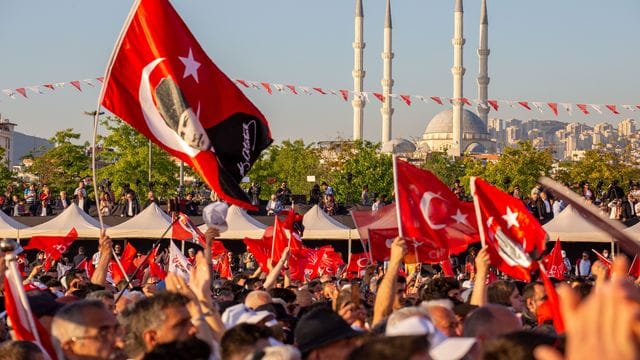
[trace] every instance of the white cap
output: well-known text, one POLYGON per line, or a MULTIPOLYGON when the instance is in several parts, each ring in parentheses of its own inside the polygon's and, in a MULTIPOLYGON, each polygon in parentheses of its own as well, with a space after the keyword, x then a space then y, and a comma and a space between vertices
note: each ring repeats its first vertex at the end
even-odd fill
POLYGON ((213 227, 217 228, 221 232, 226 231, 228 227, 226 222, 226 218, 229 206, 224 202, 212 202, 203 208, 202 215, 204 221, 209 228, 213 227))
POLYGON ((386 336, 408 336, 425 335, 428 337, 430 344, 429 354, 433 360, 458 360, 463 358, 471 349, 476 342, 476 338, 460 337, 447 337, 441 332, 427 319, 421 316, 413 316, 387 327, 386 332, 386 336))

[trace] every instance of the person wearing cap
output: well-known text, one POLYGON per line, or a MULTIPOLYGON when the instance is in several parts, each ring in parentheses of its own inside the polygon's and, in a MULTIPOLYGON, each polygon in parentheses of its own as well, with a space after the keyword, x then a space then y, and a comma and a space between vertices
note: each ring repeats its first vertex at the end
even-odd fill
POLYGON ((360 333, 351 328, 348 323, 332 310, 324 307, 320 307, 310 311, 301 317, 294 331, 294 335, 295 343, 302 354, 303 359, 316 360, 330 359, 335 360, 346 359, 349 353, 358 346, 360 341, 359 337, 360 333))

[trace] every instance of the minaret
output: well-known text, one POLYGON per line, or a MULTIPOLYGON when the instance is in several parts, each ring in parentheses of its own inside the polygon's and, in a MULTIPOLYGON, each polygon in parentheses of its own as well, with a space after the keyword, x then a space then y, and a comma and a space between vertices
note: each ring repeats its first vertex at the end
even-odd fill
POLYGON ((480 39, 478 51, 479 63, 479 74, 477 79, 478 85, 478 105, 477 109, 479 117, 483 120, 486 127, 488 123, 488 114, 490 110, 487 102, 488 96, 488 86, 490 79, 488 76, 488 57, 490 53, 488 46, 488 20, 487 15, 486 0, 482 0, 480 24, 480 39))
POLYGON ((355 38, 352 45, 354 49, 354 68, 352 72, 354 83, 354 97, 352 101, 353 113, 353 140, 362 140, 363 136, 363 110, 365 103, 361 94, 363 90, 363 79, 365 75, 365 71, 363 69, 363 51, 365 47, 365 43, 363 41, 363 15, 362 0, 356 0, 355 17, 355 38))
POLYGON ((392 76, 392 60, 394 56, 392 49, 392 30, 391 13, 390 0, 387 0, 384 30, 384 46, 382 55, 383 63, 383 78, 381 82, 383 90, 384 101, 381 109, 382 119, 382 138, 381 140, 383 144, 391 139, 392 113, 393 115, 392 100, 390 96, 392 92, 393 81, 392 76))
POLYGON ((463 96, 463 78, 465 71, 463 64, 463 47, 465 40, 463 37, 463 4, 462 0, 455 0, 454 19, 454 37, 451 42, 454 48, 454 65, 451 70, 453 75, 453 97, 452 102, 453 106, 452 111, 453 125, 452 129, 453 141, 450 151, 450 155, 456 156, 460 156, 462 152, 462 120, 463 104, 462 100, 463 96))

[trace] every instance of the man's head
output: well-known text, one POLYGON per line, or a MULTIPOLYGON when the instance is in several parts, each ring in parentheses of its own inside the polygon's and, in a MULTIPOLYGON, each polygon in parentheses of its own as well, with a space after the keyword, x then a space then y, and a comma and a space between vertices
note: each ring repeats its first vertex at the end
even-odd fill
POLYGON ((153 191, 149 191, 148 194, 148 199, 152 200, 155 199, 155 196, 153 191))
POLYGON ((122 248, 120 244, 115 244, 114 246, 114 250, 116 254, 119 254, 121 252, 122 248))
POLYGON ((7 341, 0 344, 0 359, 23 360, 43 360, 45 359, 41 349, 34 343, 29 341, 7 341))
POLYGON ((506 307, 501 305, 489 304, 472 311, 464 321, 463 332, 463 337, 475 337, 478 345, 472 350, 473 354, 472 358, 479 358, 479 354, 483 352, 484 343, 501 335, 516 331, 521 330, 522 326, 521 321, 511 310, 506 307))
POLYGON ((525 306, 528 313, 534 316, 534 319, 537 312, 538 306, 543 303, 546 299, 546 293, 543 284, 539 282, 533 282, 526 285, 523 290, 523 301, 525 306))
POLYGON ((441 332, 445 335, 449 337, 462 336, 462 329, 459 322, 456 317, 453 311, 449 308, 444 306, 438 305, 427 305, 426 308, 432 321, 434 326, 441 332))
POLYGON ((610 257, 609 256, 609 252, 606 248, 604 251, 603 249, 602 255, 606 258, 610 257))
POLYGON ((227 360, 242 360, 256 351, 261 350, 269 345, 269 338, 271 334, 268 328, 252 324, 244 323, 235 326, 226 331, 223 336, 220 342, 222 359, 227 360))
POLYGON ((163 292, 151 297, 140 300, 131 308, 124 311, 122 315, 125 324, 126 336, 126 349, 129 357, 135 357, 154 348, 158 344, 162 344, 174 341, 184 341, 196 334, 196 329, 191 322, 191 318, 186 306, 188 299, 180 294, 163 292))
POLYGON ((194 248, 190 248, 189 250, 188 248, 188 256, 191 258, 195 257, 196 253, 195 249, 194 248))
POLYGON ((84 188, 85 184, 84 181, 80 181, 78 184, 79 189, 80 188, 84 188))
POLYGON ((83 300, 66 305, 57 312, 53 319, 51 332, 53 345, 59 357, 70 360, 79 359, 106 359, 122 351, 118 347, 121 337, 120 327, 113 313, 108 310, 100 300, 83 300))
POLYGON ((287 184, 286 180, 285 182, 284 180, 281 184, 281 188, 286 188, 287 184))
POLYGON ((303 355, 303 359, 344 359, 357 345, 358 339, 355 337, 359 334, 349 326, 349 324, 333 311, 326 308, 317 308, 303 315, 295 329, 295 342, 303 355))
POLYGON ((542 191, 539 194, 540 198, 543 200, 547 200, 548 197, 546 192, 542 191))
POLYGON ((272 301, 271 295, 267 291, 254 290, 247 294, 244 303, 247 307, 254 310, 260 306, 271 303, 272 301))
POLYGON ((84 299, 91 300, 98 300, 102 302, 109 311, 116 313, 115 308, 114 296, 111 291, 103 290, 97 290, 99 291, 94 291, 88 294, 84 299))

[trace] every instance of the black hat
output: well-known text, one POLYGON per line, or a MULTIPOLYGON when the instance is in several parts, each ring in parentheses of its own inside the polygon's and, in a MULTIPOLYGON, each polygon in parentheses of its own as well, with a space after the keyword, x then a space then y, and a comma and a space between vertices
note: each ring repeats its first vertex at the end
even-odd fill
POLYGON ((294 333, 295 343, 304 356, 313 350, 337 341, 353 337, 358 336, 360 333, 351 328, 348 323, 332 310, 325 308, 317 308, 304 315, 298 322, 294 333))

